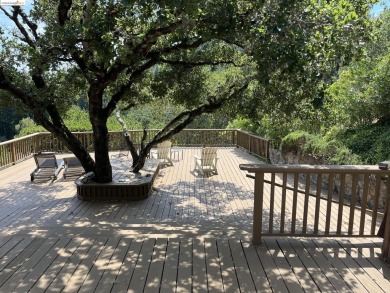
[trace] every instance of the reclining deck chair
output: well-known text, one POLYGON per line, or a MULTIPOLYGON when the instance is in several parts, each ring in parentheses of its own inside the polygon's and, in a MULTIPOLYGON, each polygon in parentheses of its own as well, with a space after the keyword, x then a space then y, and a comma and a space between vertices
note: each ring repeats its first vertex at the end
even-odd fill
POLYGON ((57 160, 57 159, 54 152, 39 152, 41 153, 34 154, 34 158, 36 165, 36 169, 30 174, 31 180, 32 181, 34 181, 34 179, 51 179, 55 180, 62 169, 63 167, 63 161, 61 160, 57 160))
POLYGON ((172 143, 169 141, 164 141, 164 142, 157 144, 157 159, 163 164, 165 164, 173 166, 173 163, 171 159, 171 149, 172 143))
POLYGON ((81 164, 81 163, 78 158, 74 157, 70 157, 68 158, 64 158, 64 171, 63 175, 65 179, 68 177, 75 177, 75 176, 79 177, 85 173, 85 171, 81 164))
POLYGON ((201 155, 200 157, 196 155, 195 156, 195 171, 197 170, 200 174, 205 175, 205 173, 213 173, 218 174, 217 169, 217 160, 218 162, 217 153, 217 148, 215 147, 207 147, 202 149, 201 155))

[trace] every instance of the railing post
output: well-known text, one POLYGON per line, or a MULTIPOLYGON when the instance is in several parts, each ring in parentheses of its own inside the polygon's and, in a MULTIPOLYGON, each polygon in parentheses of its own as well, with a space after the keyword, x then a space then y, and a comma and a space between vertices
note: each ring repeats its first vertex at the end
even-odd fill
POLYGON ((264 186, 264 173, 255 173, 254 200, 253 223, 253 238, 252 242, 256 245, 261 243, 262 225, 263 211, 264 186))
POLYGON ((390 263, 390 179, 389 177, 387 182, 386 199, 386 207, 385 216, 386 218, 384 236, 383 238, 382 253, 381 257, 384 262, 389 263, 390 263))
POLYGON ((252 153, 252 149, 251 145, 252 147, 251 137, 252 139, 251 135, 248 135, 248 141, 249 145, 248 146, 249 150, 248 150, 251 155, 252 153))
POLYGON ((16 150, 15 143, 11 143, 11 160, 13 165, 16 164, 16 150))

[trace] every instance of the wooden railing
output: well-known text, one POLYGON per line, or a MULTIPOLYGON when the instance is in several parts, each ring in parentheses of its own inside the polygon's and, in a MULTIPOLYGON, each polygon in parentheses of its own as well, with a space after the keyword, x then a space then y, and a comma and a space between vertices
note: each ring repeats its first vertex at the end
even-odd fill
MULTIPOLYGON (((69 151, 62 141, 58 139, 54 134, 46 133, 37 133, 8 141, 0 143, 0 168, 12 165, 22 160, 32 157, 33 154, 40 151, 46 151, 67 152, 69 151)), ((179 146, 217 146, 224 147, 237 145, 237 130, 231 129, 186 129, 171 138, 174 145, 179 146)), ((109 150, 117 150, 126 148, 126 144, 123 135, 123 131, 113 131, 109 133, 109 150)), ((93 132, 76 132, 74 134, 88 151, 93 152, 94 148, 93 132)), ((129 133, 132 141, 136 144, 140 144, 143 134, 143 130, 130 130, 129 133)), ((146 142, 149 142, 160 129, 147 129, 147 135, 146 142)))
MULTIPOLYGON (((197 146, 201 147, 208 146, 216 146, 220 147, 237 146, 267 161, 269 157, 269 150, 270 140, 238 130, 232 129, 185 129, 171 138, 173 145, 180 146, 197 146)), ((16 139, 0 143, 0 168, 14 164, 24 159, 30 158, 33 154, 39 151, 46 151, 67 152, 69 151, 62 141, 58 139, 55 135, 46 132, 44 133, 37 133, 16 139)), ((113 131, 109 133, 109 150, 115 150, 124 149, 126 146, 122 131, 113 131)), ((74 134, 88 151, 93 152, 94 150, 93 132, 75 132, 74 134)), ((140 144, 143 134, 143 130, 130 130, 129 133, 132 141, 136 144, 140 144)), ((160 129, 147 129, 147 135, 146 142, 150 141, 160 129)))
MULTIPOLYGON (((240 165, 240 169, 256 174, 247 176, 255 178, 254 187, 253 243, 260 244, 262 236, 285 236, 316 237, 320 236, 339 237, 371 237, 376 236, 379 223, 379 200, 381 199, 385 202, 383 210, 390 212, 389 198, 390 194, 390 170, 381 170, 376 166, 328 166, 290 165, 263 165, 240 165), (334 189, 338 189, 338 197, 334 195, 334 189), (343 197, 346 193, 350 194, 348 200, 343 197), (369 200, 371 209, 367 209, 369 200), (323 190, 325 184, 327 188, 323 190)), ((390 217, 387 217, 387 223, 382 251, 384 260, 390 260, 390 217)))
POLYGON ((249 133, 238 130, 237 133, 237 146, 247 151, 251 154, 255 155, 267 161, 269 160, 269 156, 270 140, 265 138, 260 137, 249 133))
POLYGON ((32 154, 40 150, 38 146, 39 133, 37 133, 8 141, 0 143, 0 167, 11 165, 23 160, 32 156, 32 154))

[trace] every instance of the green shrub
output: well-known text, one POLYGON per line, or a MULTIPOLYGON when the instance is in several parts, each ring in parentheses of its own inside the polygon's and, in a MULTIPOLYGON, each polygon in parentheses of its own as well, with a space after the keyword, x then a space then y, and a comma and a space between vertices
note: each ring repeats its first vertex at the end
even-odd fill
POLYGON ((339 165, 357 165, 362 164, 362 162, 360 156, 356 154, 353 154, 346 146, 339 148, 337 152, 330 158, 329 159, 329 163, 339 165))
POLYGON ((290 133, 282 139, 280 147, 283 153, 284 152, 292 152, 297 154, 301 154, 305 153, 305 145, 310 139, 310 134, 304 131, 295 131, 290 133))
POLYGON ((390 122, 384 122, 348 130, 338 133, 337 138, 352 151, 352 153, 359 155, 365 164, 377 164, 378 162, 390 159, 390 122))
POLYGON ((30 118, 24 118, 19 121, 19 122, 15 127, 15 129, 17 133, 16 137, 19 137, 24 136, 38 132, 45 132, 46 130, 41 126, 36 125, 34 121, 30 118))
POLYGON ((325 164, 337 164, 342 165, 347 164, 349 165, 360 164, 361 160, 359 156, 351 152, 341 141, 334 139, 327 141, 319 135, 315 135, 302 131, 296 131, 289 134, 282 139, 281 147, 282 153, 291 152, 303 156, 312 156, 320 160, 325 164))

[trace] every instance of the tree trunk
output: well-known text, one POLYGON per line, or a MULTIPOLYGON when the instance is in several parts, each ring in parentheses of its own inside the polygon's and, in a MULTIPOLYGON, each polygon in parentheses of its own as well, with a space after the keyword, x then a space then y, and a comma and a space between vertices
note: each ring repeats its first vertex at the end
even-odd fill
POLYGON ((145 164, 146 160, 147 157, 150 151, 150 147, 148 144, 146 147, 140 150, 140 154, 139 154, 137 162, 136 160, 135 162, 133 157, 133 168, 132 172, 137 173, 142 169, 145 164))
POLYGON ((132 162, 132 166, 133 168, 138 161, 139 159, 139 156, 135 147, 133 143, 130 139, 129 135, 126 133, 124 137, 128 148, 131 154, 133 163, 132 162))
POLYGON ((107 183, 112 181, 112 168, 109 157, 109 139, 108 130, 105 123, 99 123, 99 125, 93 125, 94 144, 95 152, 95 174, 94 181, 101 183, 107 183))
POLYGON ((108 114, 103 108, 103 89, 99 83, 91 85, 88 92, 89 102, 89 115, 93 130, 94 143, 95 155, 95 167, 94 174, 95 172, 94 181, 100 183, 107 183, 112 181, 112 167, 110 162, 109 153, 109 137, 107 125, 108 114))
POLYGON ((55 132, 53 131, 52 133, 56 134, 64 143, 67 147, 79 160, 86 172, 96 171, 95 170, 95 163, 93 159, 91 157, 88 151, 75 136, 71 133, 61 133, 55 132))
POLYGON ((133 170, 131 170, 135 173, 138 173, 143 167, 145 165, 146 159, 152 147, 152 145, 153 144, 149 143, 145 146, 145 141, 147 137, 147 132, 145 128, 143 131, 143 136, 141 140, 141 142, 139 154, 135 157, 133 157, 133 166, 132 164, 133 170))

